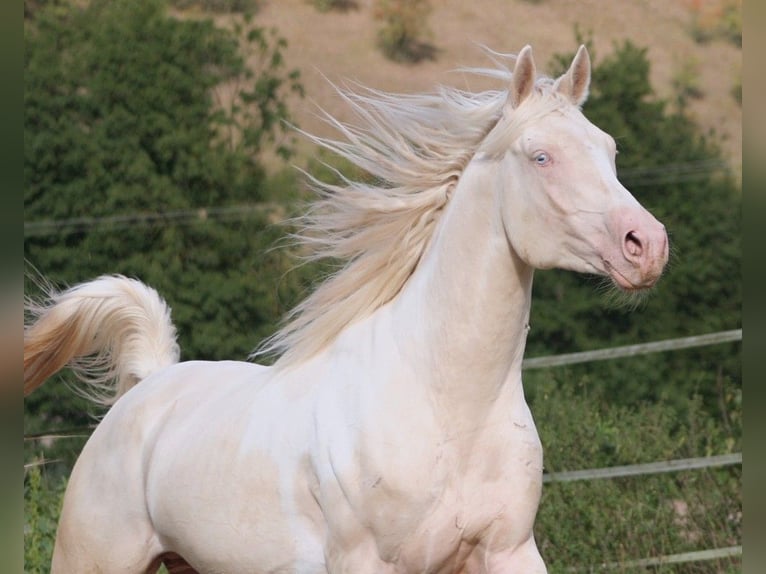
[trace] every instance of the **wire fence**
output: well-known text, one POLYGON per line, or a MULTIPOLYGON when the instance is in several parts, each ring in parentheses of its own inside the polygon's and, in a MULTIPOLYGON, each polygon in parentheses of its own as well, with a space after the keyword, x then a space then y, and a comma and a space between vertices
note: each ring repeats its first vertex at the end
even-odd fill
POLYGON ((731 330, 695 336, 671 339, 641 344, 623 346, 597 350, 525 359, 522 364, 524 370, 545 368, 589 362, 635 356, 667 351, 699 347, 737 341, 742 340, 742 329, 731 330))
POLYGON ((160 212, 136 213, 99 217, 91 217, 87 216, 53 220, 43 220, 24 223, 24 238, 56 234, 63 235, 96 229, 110 231, 136 227, 143 227, 161 225, 185 225, 206 222, 210 220, 222 221, 247 219, 253 216, 280 212, 285 209, 277 203, 263 202, 220 207, 210 207, 160 212))
MULTIPOLYGON (((285 209, 280 204, 273 202, 259 202, 220 207, 207 207, 159 212, 129 213, 111 216, 89 216, 24 222, 24 238, 51 235, 63 235, 95 229, 108 232, 127 228, 163 225, 186 225, 204 223, 208 221, 226 221, 247 219, 259 214, 279 212, 285 209)), ((652 186, 662 184, 693 182, 708 178, 715 173, 730 173, 733 167, 717 157, 695 161, 656 166, 619 169, 619 176, 628 187, 652 186)))
MULTIPOLYGON (((597 350, 525 359, 522 365, 522 369, 539 369, 643 355, 741 341, 742 337, 742 329, 737 329, 707 334, 597 350)), ((632 476, 637 476, 720 467, 742 464, 742 452, 702 457, 661 461, 621 466, 546 473, 543 477, 543 483, 557 483, 586 480, 613 479, 632 476)), ((626 561, 601 564, 584 568, 572 568, 571 572, 597 572, 614 570, 621 571, 631 568, 646 568, 668 565, 711 561, 742 556, 742 545, 737 545, 626 561)))
POLYGON ((639 464, 579 470, 548 473, 543 476, 543 482, 567 482, 583 480, 605 479, 658 474, 663 473, 734 465, 742 463, 742 452, 702 457, 661 461, 639 464))
POLYGON ((574 568, 567 570, 571 572, 594 572, 614 570, 624 570, 628 568, 645 568, 668 565, 719 560, 727 558, 733 558, 742 556, 742 545, 732 546, 698 551, 694 551, 628 561, 604 563, 586 568, 574 568))

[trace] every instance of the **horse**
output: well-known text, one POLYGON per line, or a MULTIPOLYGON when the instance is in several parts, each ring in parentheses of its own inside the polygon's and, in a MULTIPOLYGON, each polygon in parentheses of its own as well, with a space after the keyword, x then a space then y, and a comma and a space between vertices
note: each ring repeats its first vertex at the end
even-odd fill
POLYGON ((522 388, 521 367, 528 330, 534 270, 558 268, 602 276, 624 293, 640 293, 655 286, 669 257, 666 229, 618 182, 615 140, 588 120, 581 110, 590 86, 591 64, 585 45, 580 47, 566 72, 556 79, 538 74, 529 45, 515 55, 494 54, 498 67, 471 70, 503 81, 502 88, 476 92, 445 87, 420 95, 391 94, 361 87, 340 92, 359 120, 355 125, 326 117, 342 138, 309 137, 360 167, 373 177, 328 184, 309 177, 318 198, 299 220, 298 243, 313 257, 333 257, 345 262, 290 313, 281 328, 258 352, 276 354, 273 366, 258 365, 257 361, 181 362, 168 306, 153 289, 136 280, 112 274, 59 291, 28 307, 32 318, 25 326, 25 390, 29 392, 68 364, 110 408, 85 445, 73 469, 64 498, 52 562, 52 573, 153 573, 163 562, 170 572, 344 574, 442 573, 535 574, 547 572, 532 531, 542 486, 542 446, 522 388))

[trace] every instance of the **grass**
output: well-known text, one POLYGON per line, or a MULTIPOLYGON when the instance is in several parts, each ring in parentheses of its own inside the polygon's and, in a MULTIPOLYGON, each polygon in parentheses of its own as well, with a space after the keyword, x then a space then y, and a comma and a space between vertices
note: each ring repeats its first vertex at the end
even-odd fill
POLYGON ((33 465, 28 468, 25 474, 24 491, 24 571, 29 574, 48 574, 55 538, 55 532, 66 482, 64 480, 54 481, 46 480, 44 473, 44 465, 33 465))
MULTIPOLYGON (((535 531, 539 546, 552 574, 574 568, 585 571, 604 563, 620 563, 674 554, 738 545, 742 539, 741 466, 621 478, 545 484, 535 531)), ((569 382, 536 399, 532 408, 544 446, 546 472, 643 463, 724 453, 739 443, 728 436, 719 423, 704 412, 698 399, 692 398, 687 406, 687 415, 680 421, 677 411, 666 405, 645 403, 629 409, 596 403, 588 396, 587 389, 569 382)), ((660 571, 685 572, 724 572, 737 567, 739 558, 672 566, 660 571)))

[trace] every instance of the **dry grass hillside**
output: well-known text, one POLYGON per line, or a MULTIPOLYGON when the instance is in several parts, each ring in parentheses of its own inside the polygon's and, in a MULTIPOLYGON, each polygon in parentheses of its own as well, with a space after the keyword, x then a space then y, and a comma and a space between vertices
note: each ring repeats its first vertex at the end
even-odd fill
POLYGON ((397 92, 429 91, 438 83, 480 89, 477 80, 453 71, 460 66, 486 65, 488 61, 478 45, 485 45, 502 52, 516 52, 527 43, 532 45, 540 69, 545 71, 553 54, 576 49, 575 26, 592 33, 597 61, 612 51, 614 43, 626 38, 647 49, 652 66, 652 84, 660 97, 670 98, 674 94, 673 82, 685 65, 698 84, 699 96, 690 100, 690 112, 704 129, 714 129, 735 172, 739 172, 741 161, 741 108, 732 95, 732 89, 741 77, 742 50, 724 39, 716 39, 703 43, 696 42, 690 32, 690 0, 473 0, 430 0, 433 9, 428 21, 432 33, 430 40, 437 50, 436 59, 415 64, 401 64, 387 60, 376 46, 376 33, 380 23, 373 18, 373 0, 357 0, 356 7, 345 11, 319 12, 309 0, 263 0, 255 18, 257 25, 277 28, 289 43, 286 55, 288 66, 300 68, 307 95, 305 100, 292 102, 292 108, 298 124, 312 133, 327 134, 327 129, 316 116, 317 106, 342 119, 347 119, 345 107, 328 83, 352 80, 382 90, 397 92))

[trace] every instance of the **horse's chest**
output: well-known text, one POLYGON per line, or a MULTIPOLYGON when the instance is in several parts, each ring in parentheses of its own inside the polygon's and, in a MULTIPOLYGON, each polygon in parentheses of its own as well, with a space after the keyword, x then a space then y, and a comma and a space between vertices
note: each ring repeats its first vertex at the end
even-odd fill
MULTIPOLYGON (((529 536, 540 496, 542 453, 536 430, 530 419, 495 426, 468 438, 445 435, 414 436, 398 444, 389 438, 384 445, 377 445, 379 455, 359 454, 354 478, 340 485, 343 501, 336 509, 346 506, 349 515, 338 522, 351 525, 356 519, 367 533, 380 559, 387 563, 396 563, 405 571, 440 572, 445 564, 459 564, 465 561, 488 531, 509 545, 519 544, 529 536)), ((368 450, 375 440, 367 443, 368 450)))

